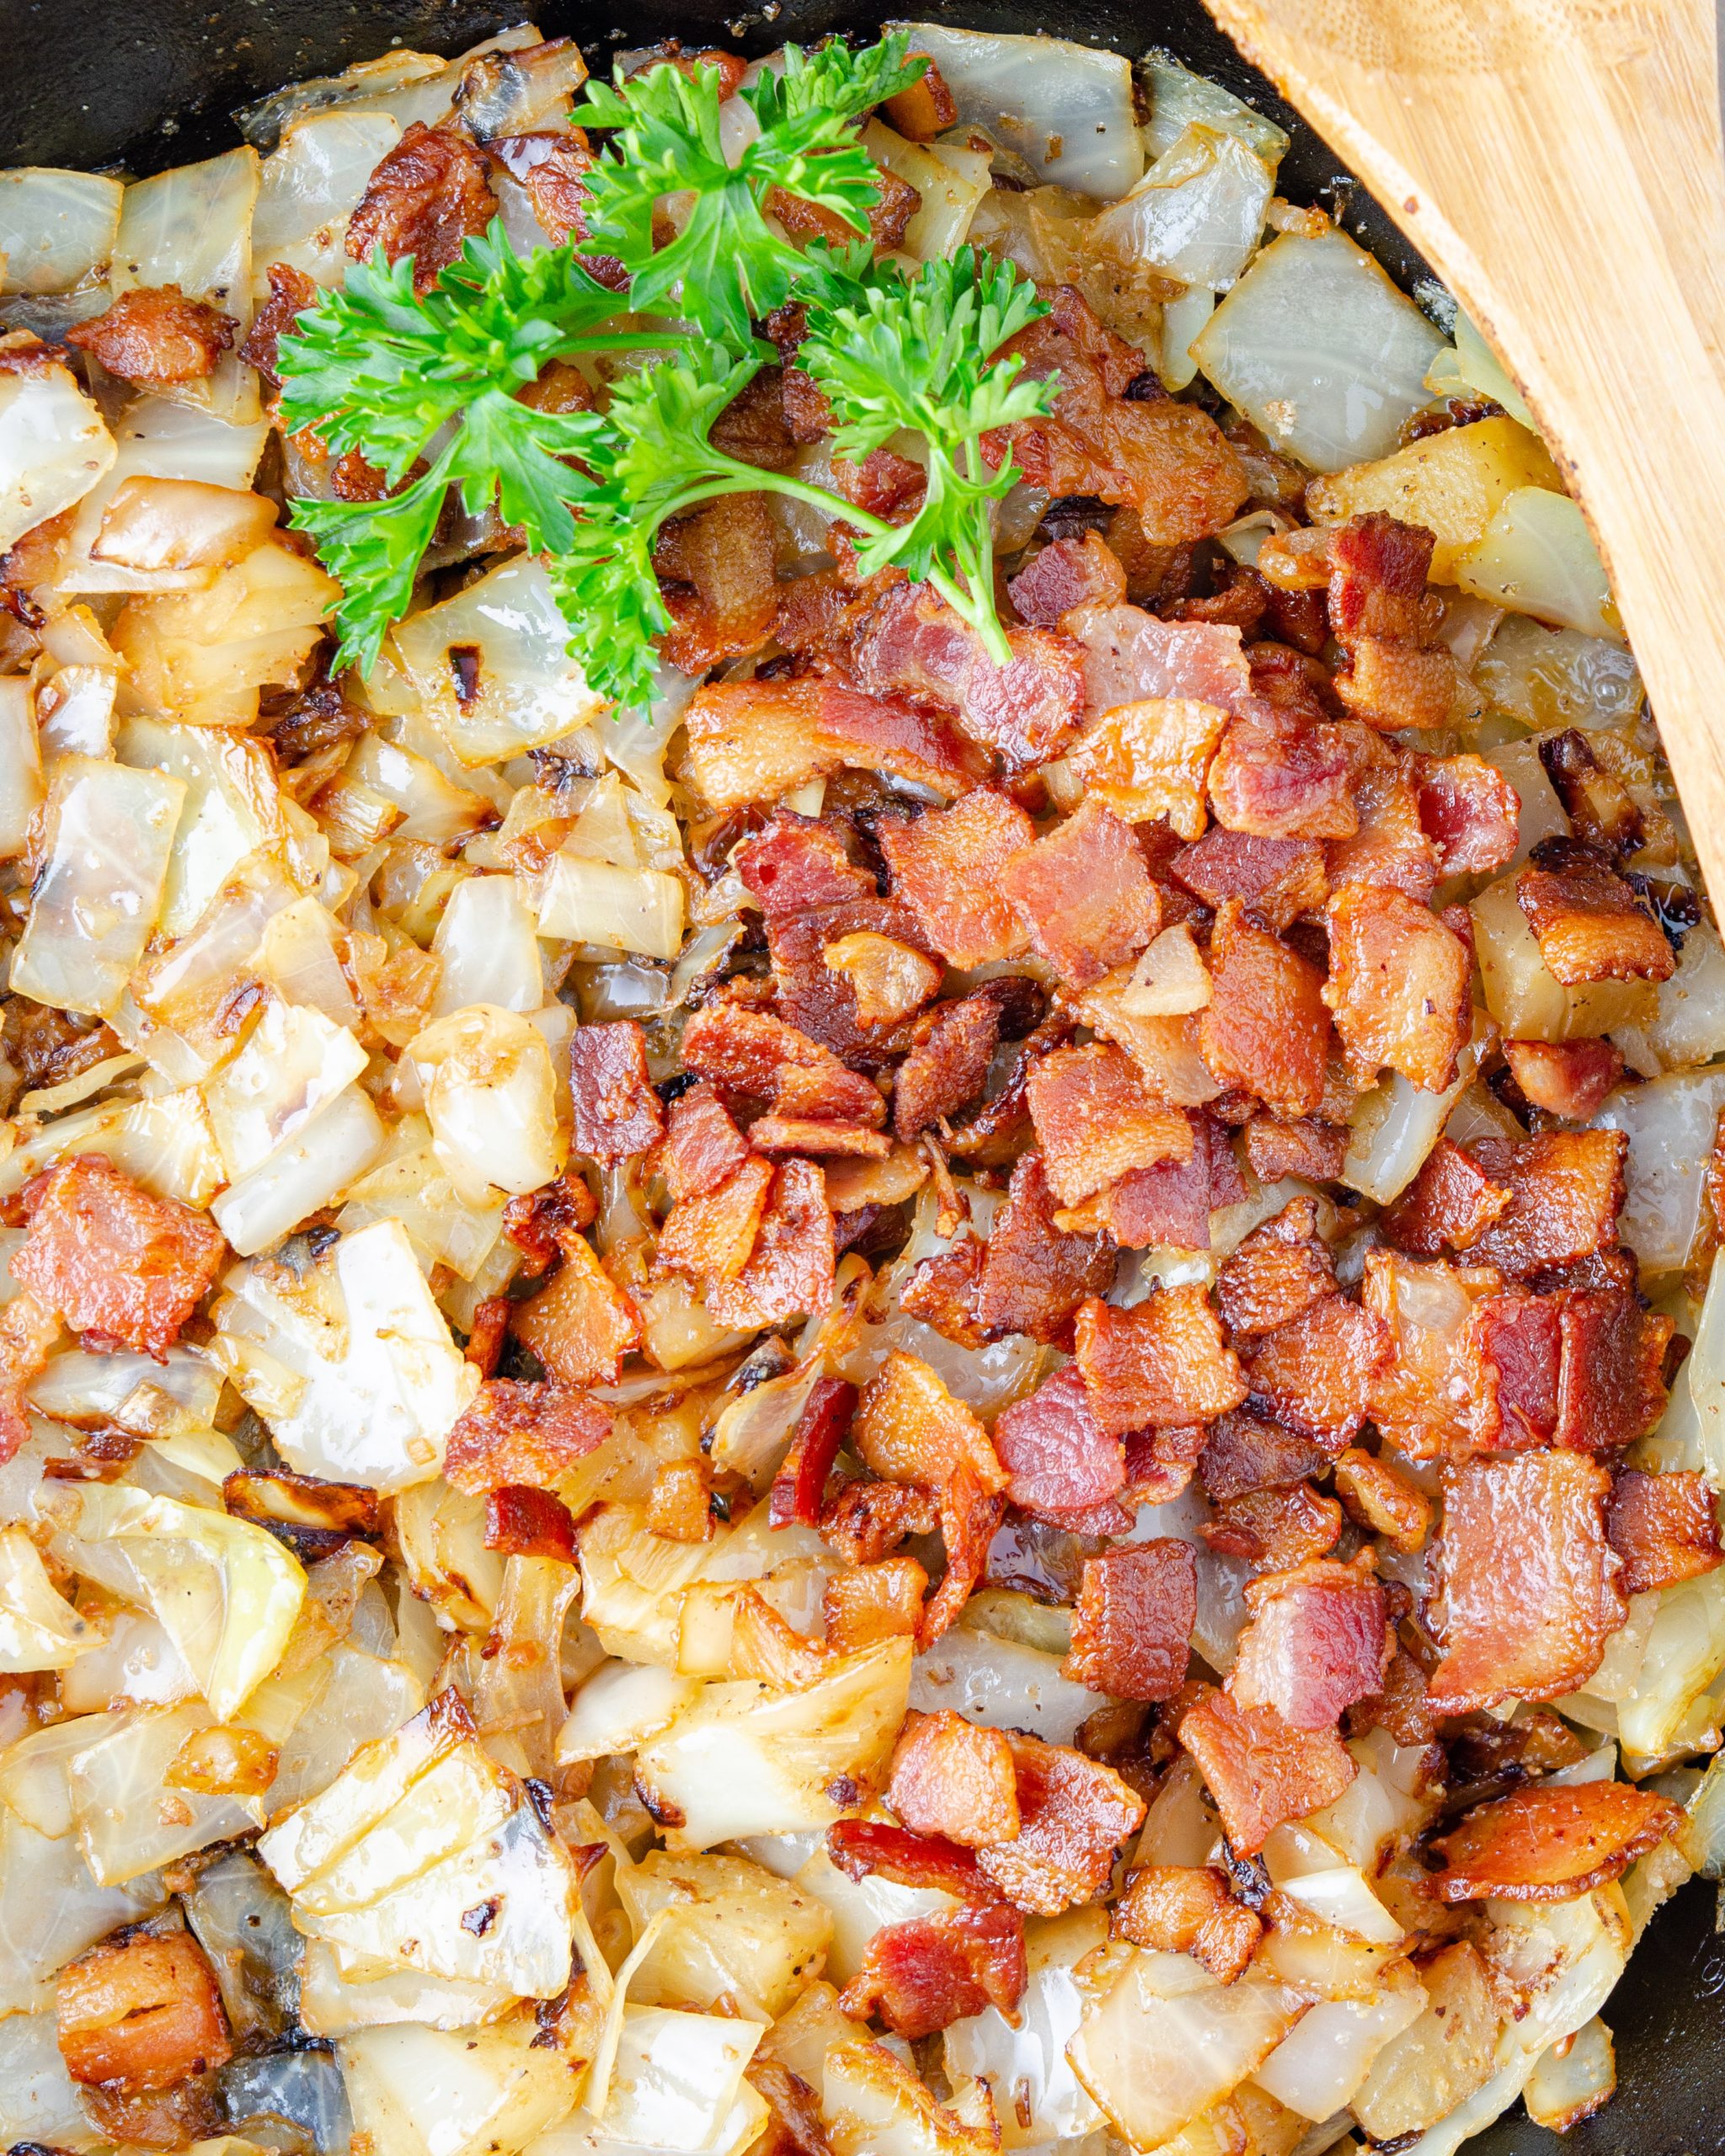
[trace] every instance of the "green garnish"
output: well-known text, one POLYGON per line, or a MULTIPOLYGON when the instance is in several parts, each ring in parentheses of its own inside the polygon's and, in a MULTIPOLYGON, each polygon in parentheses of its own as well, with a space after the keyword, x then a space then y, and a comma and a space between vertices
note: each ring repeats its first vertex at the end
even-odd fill
POLYGON ((1017 478, 1009 456, 991 470, 981 454, 984 435, 1050 408, 1058 382, 1022 381, 1020 361, 993 355, 1045 308, 1013 269, 965 249, 907 278, 895 262, 875 263, 870 245, 794 247, 766 221, 768 191, 784 188, 864 233, 879 177, 849 123, 921 74, 900 33, 858 54, 835 43, 810 56, 788 45, 782 77, 766 72, 745 93, 761 129, 733 168, 720 152, 718 71, 657 67, 628 82, 591 87, 575 120, 612 131, 589 181, 586 248, 621 258, 632 279, 626 296, 598 284, 569 245, 516 255, 497 221, 423 296, 414 294, 412 264, 358 265, 280 341, 283 420, 291 430, 311 425, 336 454, 356 450, 398 490, 376 502, 294 501, 291 515, 344 587, 336 665, 372 670, 390 625, 403 614, 450 487, 473 515, 494 504, 545 562, 591 687, 627 705, 650 696, 657 638, 671 624, 651 563, 662 525, 724 494, 767 490, 809 501, 857 531, 865 574, 894 564, 939 591, 1005 662, 1009 648, 994 606, 991 509, 1017 478), (857 458, 894 442, 926 465, 927 498, 911 521, 895 526, 809 482, 740 462, 711 443, 713 422, 773 353, 753 334, 752 321, 793 298, 808 309, 799 360, 833 406, 837 451, 857 458), (605 411, 546 414, 518 401, 549 360, 646 347, 665 355, 611 382, 605 411), (654 250, 654 204, 671 194, 684 197, 681 232, 654 250))

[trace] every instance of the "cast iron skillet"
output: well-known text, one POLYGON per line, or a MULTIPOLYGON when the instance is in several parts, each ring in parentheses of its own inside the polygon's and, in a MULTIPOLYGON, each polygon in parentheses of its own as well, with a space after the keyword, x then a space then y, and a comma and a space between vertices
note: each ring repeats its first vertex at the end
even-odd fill
MULTIPOLYGON (((968 28, 1055 34, 1135 55, 1156 44, 1261 106, 1293 137, 1279 185, 1293 200, 1338 204, 1346 224, 1406 286, 1423 274, 1423 263, 1316 133, 1243 60, 1194 0, 911 0, 894 9, 859 0, 784 0, 761 11, 734 13, 716 0, 0 0, 0 165, 44 163, 147 173, 233 146, 232 109, 289 81, 338 71, 398 45, 451 52, 530 15, 547 34, 577 36, 595 70, 608 72, 607 51, 676 35, 760 53, 792 36, 807 41, 830 31, 871 31, 890 12, 952 20, 968 28)), ((1712 1889, 1696 1882, 1659 1913, 1605 2010, 1616 2040, 1620 2094, 1602 2114, 1562 2142, 1517 2112, 1469 2146, 1479 2156, 1548 2156, 1566 2145, 1583 2156, 1725 2156, 1725 2043, 1715 2002, 1725 1991, 1725 1940, 1714 1936, 1712 1889)))

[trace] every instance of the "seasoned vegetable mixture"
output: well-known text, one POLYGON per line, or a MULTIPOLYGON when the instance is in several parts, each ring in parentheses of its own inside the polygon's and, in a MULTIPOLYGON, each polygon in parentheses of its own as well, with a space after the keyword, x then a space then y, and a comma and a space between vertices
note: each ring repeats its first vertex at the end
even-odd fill
POLYGON ((0 2143, 328 2156, 1306 2156, 1377 2147, 1444 2156, 1513 2104, 1563 2127, 1611 2094, 1609 1996, 1653 1911, 1725 1854, 1725 1588, 1715 1495, 1724 1476, 1725 957, 1596 552, 1530 411, 1447 294, 1400 291, 1328 212, 1278 196, 1279 128, 1172 61, 910 24, 867 49, 622 52, 607 83, 526 28, 452 61, 400 51, 240 115, 243 147, 140 181, 32 168, 0 187, 0 2143))

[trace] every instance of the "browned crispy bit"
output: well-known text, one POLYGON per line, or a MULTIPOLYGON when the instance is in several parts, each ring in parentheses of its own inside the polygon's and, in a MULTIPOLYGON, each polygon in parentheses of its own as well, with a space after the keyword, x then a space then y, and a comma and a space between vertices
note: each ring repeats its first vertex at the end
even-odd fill
POLYGON ((1231 1898, 1226 1875, 1217 1866, 1143 1866, 1130 1873, 1110 1921, 1114 1935, 1158 1951, 1189 1953, 1223 1983, 1231 1983, 1243 1972, 1262 1935, 1263 1923, 1246 1905, 1231 1898))
POLYGON ((1398 1550, 1411 1551, 1421 1547, 1429 1529, 1434 1511, 1428 1497, 1386 1460, 1357 1448, 1349 1448, 1339 1455, 1334 1467, 1335 1490, 1349 1517, 1359 1525, 1376 1534, 1398 1550))
POLYGON ((377 1494, 366 1486, 319 1480, 278 1470, 273 1472, 238 1471, 225 1478, 222 1501, 229 1514, 262 1524, 307 1563, 328 1556, 355 1537, 373 1539, 381 1532, 377 1494))
POLYGON ((1429 1891, 1439 1899, 1453 1902, 1488 1899, 1551 1902, 1572 1899, 1621 1876, 1630 1862, 1656 1847, 1684 1823, 1683 1809, 1669 1799, 1616 1780, 1595 1780, 1571 1786, 1541 1785, 1521 1789, 1475 1809, 1434 1845, 1444 1854, 1445 1868, 1429 1881, 1429 1891))
POLYGON ((158 287, 141 286, 121 294, 104 312, 73 326, 66 334, 66 343, 90 353, 109 373, 147 388, 183 386, 209 376, 233 340, 236 325, 232 318, 206 302, 186 296, 176 284, 158 287))
POLYGON ((1575 835, 1612 858, 1633 851, 1642 841, 1645 819, 1620 780, 1600 765, 1584 733, 1570 728, 1538 737, 1537 746, 1540 760, 1571 821, 1575 835))
POLYGON ((894 1748, 885 1801, 906 1826, 919 1834, 940 1836, 972 1848, 1012 1839, 1021 1826, 1012 1752, 1006 1737, 998 1731, 974 1723, 950 1710, 911 1715, 894 1748))
POLYGON ((944 131, 958 123, 957 104, 935 61, 931 58, 921 79, 886 101, 882 109, 891 125, 907 139, 920 142, 932 141, 944 131))
POLYGON ((1358 1766, 1333 1729, 1304 1731, 1290 1725, 1272 1706, 1243 1710, 1224 1691, 1201 1686, 1177 1726, 1180 1743, 1197 1764, 1220 1813, 1229 1844, 1237 1856, 1253 1855, 1274 1828, 1333 1801, 1354 1780, 1358 1766))
POLYGON ((468 238, 483 233, 498 212, 487 157, 467 135, 451 128, 429 127, 415 120, 376 168, 349 222, 345 251, 354 261, 368 261, 378 252, 390 264, 412 256, 415 291, 430 291, 442 271, 458 259, 468 238))
POLYGON ((1565 986, 1603 980, 1668 979, 1675 969, 1676 956, 1663 928, 1639 904, 1634 892, 1600 853, 1576 839, 1551 838, 1538 844, 1516 880, 1516 897, 1551 973, 1565 986))
POLYGON ((60 2051, 71 2078, 83 2084, 118 2084, 124 2091, 163 2091, 227 2063, 232 2048, 215 1978, 202 1949, 184 1931, 161 1934, 136 1933, 118 1943, 99 1945, 62 1970, 57 1981, 56 2013, 60 2051))

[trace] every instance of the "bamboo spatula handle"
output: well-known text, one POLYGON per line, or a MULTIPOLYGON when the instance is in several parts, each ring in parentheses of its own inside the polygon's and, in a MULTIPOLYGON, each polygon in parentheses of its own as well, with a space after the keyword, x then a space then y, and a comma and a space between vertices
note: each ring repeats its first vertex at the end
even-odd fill
POLYGON ((1461 301, 1519 384, 1592 524, 1642 670, 1710 890, 1725 908, 1725 196, 1713 13, 1705 0, 1205 0, 1216 20, 1346 159, 1461 301))

